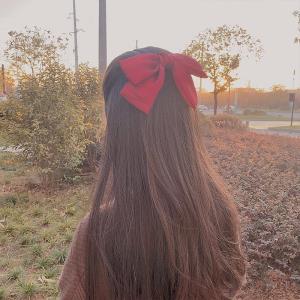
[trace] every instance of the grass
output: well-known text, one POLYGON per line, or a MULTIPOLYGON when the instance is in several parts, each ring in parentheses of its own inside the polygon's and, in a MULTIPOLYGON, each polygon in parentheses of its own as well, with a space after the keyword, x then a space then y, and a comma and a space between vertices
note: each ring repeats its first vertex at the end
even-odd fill
POLYGON ((21 295, 26 296, 24 297, 29 297, 29 298, 35 295, 37 291, 37 285, 32 282, 21 282, 19 285, 19 287, 21 295))
POLYGON ((300 133, 300 125, 295 125, 297 126, 293 125, 295 126, 290 127, 292 126, 285 126, 277 127, 273 127, 269 128, 269 130, 280 131, 287 132, 291 132, 300 133))
POLYGON ((22 269, 20 268, 17 268, 13 269, 10 271, 8 273, 7 279, 10 281, 15 281, 20 278, 20 277, 22 273, 22 269))
POLYGON ((88 201, 91 185, 83 183, 59 188, 50 191, 28 190, 21 169, 28 175, 29 169, 16 158, 14 153, 0 153, 0 186, 4 188, 0 190, 0 251, 1 255, 0 262, 0 299, 56 299, 58 295, 57 286, 57 280, 67 255, 67 250, 73 236, 74 231, 79 221, 87 211, 89 201, 88 201), (11 174, 11 182, 6 182, 7 174, 11 174))
POLYGON ((290 118, 285 116, 279 115, 250 115, 236 114, 235 116, 244 121, 289 121, 290 119, 290 118))
POLYGON ((1 146, 4 147, 9 146, 9 145, 3 134, 0 134, 0 148, 1 146))
POLYGON ((4 300, 6 296, 6 293, 4 288, 0 288, 0 300, 4 299, 2 300, 4 300))
MULTIPOLYGON (((281 279, 284 286, 277 294, 276 283, 272 289, 266 281, 269 271, 264 269, 264 260, 250 256, 258 246, 269 255, 268 267, 272 270, 276 265, 271 265, 273 252, 279 250, 279 260, 284 261, 293 247, 298 248, 296 238, 293 239, 292 232, 296 228, 297 220, 296 216, 299 211, 296 187, 300 177, 299 153, 293 150, 300 146, 300 141, 286 137, 273 137, 244 132, 234 133, 227 131, 219 131, 214 138, 206 140, 208 150, 220 172, 234 192, 234 196, 241 211, 242 221, 242 232, 248 253, 250 267, 248 280, 249 284, 244 290, 240 299, 251 300, 255 299, 262 300, 296 299, 293 287, 287 279, 281 279), (265 278, 254 282, 253 275, 259 266, 263 269, 260 274, 265 278), (287 250, 279 244, 286 245, 284 237, 291 238, 287 250), (271 230, 274 234, 263 238, 271 230), (262 220, 269 220, 265 224, 262 220), (266 243, 260 244, 263 239, 266 243)), ((0 152, 0 186, 3 187, 0 191, 0 299, 58 299, 57 282, 67 255, 67 250, 72 239, 74 231, 79 221, 87 213, 91 185, 83 182, 51 190, 28 190, 26 178, 33 171, 16 158, 14 154, 0 152), (10 182, 6 181, 9 173, 10 182)))

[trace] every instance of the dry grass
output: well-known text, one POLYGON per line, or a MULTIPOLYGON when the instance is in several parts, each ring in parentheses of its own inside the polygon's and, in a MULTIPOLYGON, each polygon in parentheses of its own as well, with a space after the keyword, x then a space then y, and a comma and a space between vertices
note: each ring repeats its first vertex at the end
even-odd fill
MULTIPOLYGON (((300 140, 284 137, 271 137, 246 132, 217 130, 214 137, 205 139, 206 145, 219 171, 228 183, 241 211, 243 240, 249 259, 249 271, 248 284, 244 289, 239 299, 250 300, 285 300, 299 299, 299 292, 289 276, 298 272, 292 265, 295 256, 294 247, 299 245, 296 240, 297 218, 299 213, 300 183, 300 140), (290 238, 286 248, 282 247, 282 251, 278 254, 270 250, 279 248, 281 241, 281 231, 290 238), (278 255, 279 262, 285 262, 287 267, 277 264, 272 255, 278 255), (259 252, 271 255, 268 259, 258 255, 259 252)), ((31 169, 17 160, 14 155, 0 152, 0 274, 0 299, 57 299, 57 283, 75 227, 88 209, 88 200, 92 183, 83 182, 49 191, 43 191, 31 188, 37 180, 31 169)))
POLYGON ((243 244, 247 255, 249 264, 248 273, 248 285, 242 299, 299 299, 300 295, 295 282, 299 283, 300 275, 300 225, 299 221, 300 213, 300 139, 296 138, 265 135, 242 131, 215 130, 213 137, 206 139, 207 147, 218 171, 228 184, 241 213, 242 233, 243 244))
POLYGON ((72 239, 73 232, 78 222, 83 216, 87 210, 90 184, 82 183, 77 186, 69 186, 53 191, 47 191, 29 190, 27 186, 33 178, 26 178, 21 170, 25 171, 27 167, 15 160, 14 155, 6 153, 0 157, 0 184, 1 188, 0 195, 0 251, 1 255, 0 264, 0 299, 56 299, 58 295, 57 288, 57 280, 66 257, 68 245, 72 239))

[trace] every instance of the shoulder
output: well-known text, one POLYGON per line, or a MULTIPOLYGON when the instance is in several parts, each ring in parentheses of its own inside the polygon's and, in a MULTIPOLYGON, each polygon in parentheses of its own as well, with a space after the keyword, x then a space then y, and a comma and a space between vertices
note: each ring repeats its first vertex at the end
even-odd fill
POLYGON ((78 224, 73 237, 63 269, 63 270, 59 279, 59 288, 61 296, 60 300, 61 299, 76 299, 74 293, 78 293, 82 294, 84 289, 84 277, 86 266, 85 259, 86 261, 86 240, 88 233, 89 213, 78 224))
POLYGON ((73 262, 80 265, 80 266, 84 267, 86 247, 86 241, 88 234, 89 214, 87 214, 78 224, 74 234, 73 237, 71 244, 69 248, 68 257, 69 261, 73 262))
POLYGON ((78 224, 74 234, 70 249, 70 251, 73 250, 73 247, 78 250, 82 250, 82 252, 84 248, 86 243, 86 239, 88 234, 88 228, 89 224, 90 214, 87 214, 78 224))
MULTIPOLYGON (((75 231, 71 245, 70 245, 68 254, 59 281, 60 300, 78 300, 85 299, 85 294, 84 290, 85 282, 85 276, 87 271, 86 258, 87 253, 86 252, 87 239, 89 235, 89 230, 90 212, 80 221, 75 231)), ((110 211, 110 208, 104 207, 106 208, 101 207, 100 212, 100 216, 102 217, 104 213, 110 211)), ((106 287, 105 278, 102 278, 102 284, 100 287, 105 291, 106 287)))

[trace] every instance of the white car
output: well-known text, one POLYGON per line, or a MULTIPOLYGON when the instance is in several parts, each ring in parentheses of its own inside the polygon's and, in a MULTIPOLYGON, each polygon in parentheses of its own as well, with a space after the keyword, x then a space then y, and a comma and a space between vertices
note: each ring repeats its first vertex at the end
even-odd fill
POLYGON ((198 111, 202 112, 203 111, 207 111, 208 109, 208 107, 204 105, 198 105, 197 108, 198 111))
POLYGON ((7 98, 6 94, 4 94, 0 93, 0 103, 2 101, 6 101, 7 99, 7 98))

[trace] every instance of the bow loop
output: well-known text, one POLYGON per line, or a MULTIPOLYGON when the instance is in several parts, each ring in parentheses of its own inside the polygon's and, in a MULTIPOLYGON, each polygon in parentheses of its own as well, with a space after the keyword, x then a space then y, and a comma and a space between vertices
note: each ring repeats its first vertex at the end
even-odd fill
POLYGON ((161 53, 159 54, 158 54, 160 59, 161 65, 164 67, 171 67, 173 66, 175 61, 174 62, 174 57, 172 53, 161 53))
POLYGON ((171 67, 173 78, 181 95, 188 105, 195 108, 197 103, 197 95, 191 75, 199 77, 206 78, 207 76, 198 62, 192 58, 182 54, 175 54, 163 52, 158 54, 153 54, 149 53, 136 55, 125 59, 120 60, 119 64, 128 81, 121 90, 121 95, 130 103, 140 110, 147 114, 151 109, 158 94, 164 84, 166 67, 171 67))

